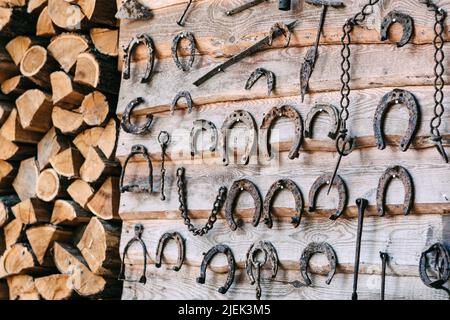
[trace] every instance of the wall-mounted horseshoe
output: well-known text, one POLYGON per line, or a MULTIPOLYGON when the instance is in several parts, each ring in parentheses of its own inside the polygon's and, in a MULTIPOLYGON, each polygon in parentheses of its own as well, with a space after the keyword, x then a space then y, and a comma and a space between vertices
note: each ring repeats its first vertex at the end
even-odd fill
POLYGON ((305 137, 311 139, 313 135, 313 122, 316 116, 324 111, 330 119, 331 124, 331 128, 328 134, 328 137, 335 140, 339 132, 339 126, 340 122, 339 117, 339 113, 338 109, 334 106, 330 104, 317 104, 312 107, 306 117, 305 124, 305 137))
POLYGON ((120 179, 120 189, 121 193, 128 192, 136 193, 140 192, 144 192, 153 193, 153 168, 151 159, 145 146, 141 145, 134 145, 131 150, 131 152, 128 156, 123 165, 121 174, 120 179), (124 186, 123 184, 127 166, 130 159, 137 155, 142 155, 147 162, 149 171, 148 182, 142 185, 137 184, 124 186))
POLYGON ((316 242, 312 242, 306 247, 301 256, 300 261, 300 271, 303 278, 307 286, 311 286, 312 282, 308 274, 308 268, 309 262, 312 256, 316 254, 325 254, 329 262, 330 268, 331 269, 327 276, 326 284, 329 285, 331 282, 336 272, 337 264, 337 257, 335 252, 331 245, 325 242, 318 243, 316 242))
POLYGON ((252 116, 249 112, 242 110, 237 110, 227 116, 221 128, 222 140, 222 161, 223 165, 228 166, 229 162, 227 150, 227 140, 228 132, 236 123, 241 122, 249 129, 252 131, 251 137, 247 143, 244 154, 240 162, 244 165, 248 164, 251 154, 255 147, 256 141, 256 129, 254 120, 252 116))
POLYGON ((149 35, 145 34, 141 34, 132 39, 129 44, 125 51, 124 59, 125 59, 123 75, 123 79, 130 79, 130 71, 131 57, 133 52, 139 44, 145 44, 148 50, 149 59, 144 75, 141 80, 141 83, 147 83, 150 79, 153 72, 156 53, 155 47, 153 41, 149 35))
POLYGON ((172 233, 166 233, 162 235, 157 245, 155 267, 160 268, 162 264, 162 256, 165 246, 169 240, 175 240, 178 250, 178 255, 177 264, 172 268, 174 271, 178 271, 181 269, 185 256, 185 244, 184 240, 181 235, 177 231, 172 233))
POLYGON ((194 34, 190 32, 184 31, 182 32, 181 32, 173 39, 172 46, 171 50, 173 59, 177 67, 181 70, 185 72, 190 70, 194 62, 195 56, 196 46, 194 34), (190 57, 189 62, 187 65, 183 64, 180 60, 178 54, 178 48, 180 43, 182 39, 187 39, 189 42, 190 57))
POLYGON ((228 196, 225 205, 225 215, 229 225, 232 231, 235 231, 237 229, 237 225, 234 219, 233 214, 237 198, 241 192, 245 191, 249 193, 252 197, 254 201, 255 206, 255 210, 253 218, 253 226, 256 227, 258 226, 261 216, 262 210, 262 199, 258 189, 254 183, 246 179, 242 179, 234 182, 229 190, 228 196))
POLYGON ((286 39, 285 43, 285 47, 288 47, 290 43, 291 37, 291 32, 289 28, 285 23, 281 22, 277 22, 272 26, 270 30, 268 42, 269 46, 272 46, 274 35, 275 32, 278 31, 282 31, 282 33, 285 37, 286 39))
POLYGON ((118 279, 119 280, 130 282, 139 282, 145 284, 146 282, 146 277, 147 255, 147 249, 145 244, 143 240, 142 241, 142 236, 144 228, 142 224, 137 224, 134 228, 135 235, 125 246, 122 258, 121 266, 118 279), (125 278, 125 258, 128 251, 131 246, 134 242, 138 242, 141 246, 143 250, 143 254, 144 262, 143 271, 142 275, 139 280, 129 280, 125 278))
MULTIPOLYGON (((347 205, 348 201, 348 197, 347 188, 345 183, 343 179, 337 174, 331 186, 337 188, 339 200, 338 205, 336 211, 330 218, 331 220, 335 220, 339 218, 343 213, 347 205)), ((332 174, 326 174, 319 177, 313 184, 310 190, 309 195, 309 205, 310 203, 309 212, 315 212, 316 208, 317 197, 321 188, 325 186, 329 186, 332 180, 332 174)))
POLYGON ((204 131, 210 131, 211 134, 209 148, 210 152, 214 152, 216 150, 218 141, 218 132, 216 127, 214 123, 203 119, 200 119, 193 122, 193 126, 190 133, 190 144, 191 156, 193 157, 197 152, 197 150, 195 146, 195 138, 199 132, 204 131))
POLYGON ((271 128, 276 120, 281 117, 286 117, 290 119, 294 122, 294 130, 295 132, 294 141, 290 150, 288 157, 292 160, 299 157, 299 150, 303 141, 303 121, 300 115, 295 108, 286 105, 279 107, 274 107, 269 111, 265 115, 262 122, 260 129, 260 151, 262 156, 268 161, 271 159, 270 150, 269 140, 271 128))
POLYGON ((388 109, 395 104, 403 104, 407 107, 409 114, 409 121, 408 128, 405 135, 400 142, 400 148, 403 152, 407 151, 417 131, 419 122, 420 112, 418 104, 413 94, 407 91, 400 89, 395 89, 388 93, 383 97, 376 110, 374 120, 374 133, 377 143, 378 149, 383 150, 386 146, 384 139, 383 125, 384 119, 388 109))
POLYGON ((235 261, 234 256, 231 250, 227 245, 219 244, 210 249, 204 256, 200 269, 200 275, 197 279, 197 283, 201 284, 205 283, 206 274, 206 270, 208 265, 214 256, 219 253, 225 254, 227 258, 228 264, 228 274, 227 279, 225 285, 219 288, 218 293, 225 294, 231 286, 234 280, 235 270, 235 261))
POLYGON ((436 243, 426 250, 421 255, 419 266, 419 271, 420 277, 422 281, 426 286, 437 289, 442 289, 450 293, 449 289, 443 286, 443 285, 449 281, 450 277, 450 254, 446 247, 442 244, 436 243), (431 279, 426 271, 428 266, 433 267, 433 268, 438 276, 437 279, 431 279), (433 257, 434 265, 432 266, 432 264, 429 258, 430 256, 433 257))
POLYGON ((147 120, 145 124, 141 126, 136 125, 131 123, 131 114, 136 107, 145 102, 142 97, 138 97, 129 103, 126 108, 122 116, 121 126, 124 131, 131 134, 142 135, 147 134, 150 130, 154 118, 152 114, 147 114, 146 116, 147 120))
POLYGON ((170 111, 172 115, 174 114, 178 101, 182 98, 184 98, 186 101, 188 108, 188 113, 191 113, 193 109, 193 104, 194 104, 191 96, 189 92, 187 91, 182 91, 178 93, 177 93, 172 102, 170 111))
POLYGON ((276 82, 276 78, 274 73, 263 68, 257 68, 250 76, 246 83, 245 88, 246 90, 250 90, 255 83, 263 76, 265 76, 267 80, 268 94, 268 96, 270 96, 272 91, 274 90, 276 82))
POLYGON ((295 202, 295 211, 298 213, 292 219, 292 223, 296 229, 300 225, 304 207, 304 203, 303 196, 300 189, 292 180, 286 179, 282 179, 273 183, 266 195, 263 206, 263 212, 264 222, 268 228, 272 228, 273 224, 272 213, 272 205, 276 194, 280 191, 284 189, 289 190, 292 194, 294 198, 295 202))
POLYGON ((381 31, 380 29, 381 37, 381 41, 384 41, 388 39, 389 30, 392 25, 397 22, 401 24, 403 28, 403 34, 401 40, 397 43, 397 47, 402 47, 408 43, 412 37, 414 25, 413 19, 409 15, 393 10, 386 15, 383 20, 381 24, 381 31))
POLYGON ((403 184, 405 193, 404 201, 403 206, 403 211, 404 215, 408 215, 412 208, 414 201, 414 187, 412 178, 408 171, 404 167, 398 166, 394 166, 388 168, 384 173, 380 179, 378 184, 376 200, 377 204, 377 210, 380 216, 385 216, 385 199, 388 187, 392 179, 396 178, 401 180, 403 184))

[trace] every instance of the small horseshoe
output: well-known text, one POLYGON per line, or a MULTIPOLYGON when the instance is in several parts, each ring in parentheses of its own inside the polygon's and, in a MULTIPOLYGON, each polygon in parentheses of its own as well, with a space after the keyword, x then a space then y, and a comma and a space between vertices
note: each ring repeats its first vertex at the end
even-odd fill
POLYGON ((292 160, 299 157, 299 150, 303 141, 303 121, 300 115, 295 108, 286 105, 279 107, 274 107, 269 111, 266 114, 263 119, 260 129, 260 151, 263 157, 270 161, 271 157, 269 149, 270 147, 269 143, 269 139, 271 128, 274 123, 278 118, 282 117, 286 117, 293 120, 295 129, 295 135, 294 142, 290 150, 288 158, 292 160))
POLYGON ((172 46, 171 50, 173 59, 177 67, 184 72, 189 71, 194 63, 196 47, 194 34, 190 32, 184 31, 185 32, 181 32, 173 39, 172 46), (186 39, 189 41, 190 57, 189 63, 186 65, 182 64, 178 56, 178 47, 182 39, 186 39))
POLYGON ((181 235, 177 231, 172 233, 166 233, 162 235, 158 243, 156 253, 157 251, 156 258, 155 267, 160 269, 162 262, 162 256, 165 246, 169 240, 175 240, 177 244, 178 251, 178 255, 177 264, 172 269, 175 271, 179 271, 182 267, 185 256, 185 244, 184 240, 181 235))
POLYGON ((251 137, 246 146, 244 155, 241 160, 241 163, 244 165, 248 164, 251 154, 255 147, 256 141, 256 129, 254 120, 252 116, 249 112, 242 110, 237 110, 232 113, 228 115, 223 124, 221 129, 222 139, 222 154, 223 152, 222 161, 226 167, 229 163, 227 151, 227 138, 228 132, 236 123, 241 122, 245 125, 252 131, 251 137))
POLYGON ((123 114, 121 124, 122 129, 126 132, 131 134, 142 135, 147 134, 150 130, 154 118, 152 114, 147 114, 146 116, 147 120, 145 124, 140 127, 135 124, 131 124, 131 114, 136 107, 145 102, 142 97, 138 97, 129 103, 126 108, 123 114))
POLYGON ((409 125, 405 135, 400 142, 400 148, 403 152, 407 151, 417 132, 419 123, 420 113, 419 106, 413 94, 407 91, 400 89, 395 89, 388 93, 383 97, 376 110, 374 121, 374 132, 377 143, 378 149, 383 150, 386 146, 384 139, 383 124, 386 112, 387 112, 388 108, 395 104, 403 104, 407 107, 409 114, 409 125))
POLYGON ((287 179, 283 179, 277 181, 273 183, 266 195, 264 201, 263 210, 264 222, 268 228, 272 228, 273 224, 272 215, 272 206, 274 199, 275 195, 280 191, 284 189, 289 190, 293 194, 295 202, 295 210, 298 214, 292 218, 292 223, 296 229, 300 225, 304 207, 304 203, 303 196, 300 189, 292 180, 287 179))
POLYGON ((197 152, 197 150, 195 147, 195 138, 197 134, 201 131, 210 131, 211 133, 210 143, 209 148, 210 152, 215 152, 216 148, 217 148, 218 136, 218 132, 216 127, 214 123, 210 121, 200 119, 193 122, 193 126, 190 133, 190 146, 191 154, 192 158, 197 152))
POLYGON ((123 165, 121 174, 120 179, 120 189, 121 193, 128 192, 136 193, 140 192, 144 192, 153 193, 153 171, 152 162, 147 150, 144 145, 133 145, 131 152, 128 156, 123 165), (128 163, 132 157, 137 155, 143 155, 148 164, 149 172, 148 183, 144 185, 128 185, 124 186, 123 183, 128 163))
POLYGON ((386 15, 383 20, 381 24, 381 41, 387 41, 388 37, 389 30, 392 25, 397 22, 401 24, 403 28, 403 34, 401 40, 397 43, 397 47, 402 47, 408 43, 411 39, 414 27, 414 23, 412 17, 406 14, 393 10, 386 15))
POLYGON ((145 244, 143 240, 142 241, 142 236, 144 228, 142 224, 138 224, 134 226, 135 235, 126 245, 124 249, 118 280, 130 282, 139 282, 145 284, 146 282, 146 274, 147 258, 147 254, 148 252, 145 244), (144 263, 142 276, 141 277, 139 281, 125 279, 125 258, 128 251, 131 246, 134 242, 138 242, 141 246, 143 250, 144 263))
POLYGON ((206 274, 206 270, 208 265, 214 256, 219 253, 222 253, 226 255, 228 263, 228 274, 227 279, 225 285, 219 288, 218 291, 219 293, 224 294, 228 291, 234 281, 235 267, 236 269, 234 256, 231 250, 227 245, 219 244, 210 249, 204 256, 201 266, 200 271, 200 275, 197 279, 197 283, 201 284, 205 283, 206 274))
MULTIPOLYGON (((343 213, 347 205, 348 201, 348 197, 347 188, 345 183, 343 179, 337 174, 332 185, 337 188, 339 199, 338 206, 335 213, 329 218, 332 220, 337 220, 343 213)), ((309 195, 309 202, 310 204, 309 211, 313 213, 316 209, 316 203, 318 194, 321 188, 327 185, 329 185, 332 179, 332 174, 326 174, 319 177, 313 184, 310 190, 309 195)))
POLYGON ((447 289, 443 285, 449 281, 450 277, 450 254, 446 247, 442 244, 436 243, 426 250, 421 255, 419 266, 419 271, 420 277, 422 281, 426 286, 437 289, 447 289), (435 272, 439 275, 437 280, 433 280, 429 277, 427 272, 428 256, 430 254, 434 254, 435 264, 435 272))
POLYGON ((279 265, 279 261, 276 249, 271 242, 267 241, 260 241, 252 244, 246 255, 246 262, 245 264, 246 272, 249 278, 251 285, 255 284, 256 280, 253 270, 255 268, 261 267, 266 264, 269 259, 271 263, 271 272, 272 270, 271 278, 274 279, 277 274, 279 265), (262 252, 264 258, 262 263, 256 260, 258 252, 262 252))
POLYGON ((335 140, 339 132, 339 126, 340 122, 339 117, 339 113, 338 109, 334 106, 330 104, 317 104, 312 108, 307 115, 305 122, 305 137, 311 139, 313 136, 313 122, 316 116, 320 113, 325 112, 330 119, 331 123, 331 129, 328 134, 328 138, 335 140))
POLYGON ((191 113, 193 109, 193 101, 191 96, 189 92, 187 91, 181 91, 176 95, 172 102, 170 111, 172 115, 174 114, 176 107, 177 104, 180 99, 183 98, 185 99, 188 107, 188 113, 191 113))
POLYGON ((286 40, 285 43, 285 47, 288 47, 290 43, 291 37, 291 32, 287 25, 285 23, 281 22, 277 22, 271 27, 268 42, 269 46, 272 46, 274 35, 275 32, 279 30, 283 32, 281 33, 285 36, 286 40))
POLYGON ((270 96, 272 91, 274 90, 276 82, 276 78, 274 73, 263 68, 257 68, 250 76, 246 83, 245 88, 246 90, 250 90, 255 83, 263 76, 265 76, 267 80, 268 94, 268 96, 270 96))
POLYGON ((235 231, 237 229, 237 225, 234 219, 233 214, 234 209, 236 201, 240 193, 244 191, 248 192, 252 197, 254 201, 255 206, 255 210, 253 218, 253 226, 256 227, 258 226, 261 216, 262 210, 262 199, 260 194, 255 184, 247 179, 242 179, 234 182, 229 190, 228 196, 226 200, 225 207, 225 215, 229 225, 232 231, 235 231))
POLYGON ((385 211, 385 199, 387 191, 388 186, 392 179, 397 178, 401 180, 404 186, 405 194, 403 208, 404 215, 408 215, 412 208, 414 201, 414 187, 412 178, 408 171, 404 167, 398 166, 394 166, 387 169, 380 179, 377 190, 377 210, 380 216, 384 216, 386 212, 385 211))
POLYGON ((146 45, 148 49, 149 59, 146 69, 145 73, 141 80, 141 83, 147 83, 150 79, 153 72, 156 52, 154 44, 152 39, 149 35, 145 34, 140 34, 131 40, 128 46, 125 50, 124 60, 125 59, 123 75, 124 79, 130 79, 130 66, 132 53, 138 45, 142 44, 142 43, 146 45))
POLYGON ((325 242, 317 243, 319 242, 311 242, 304 250, 300 259, 300 271, 303 278, 307 286, 311 286, 312 282, 308 274, 308 267, 310 259, 316 254, 325 254, 329 262, 330 268, 331 269, 327 277, 326 283, 328 286, 331 282, 336 272, 337 266, 337 257, 335 252, 331 245, 325 242))

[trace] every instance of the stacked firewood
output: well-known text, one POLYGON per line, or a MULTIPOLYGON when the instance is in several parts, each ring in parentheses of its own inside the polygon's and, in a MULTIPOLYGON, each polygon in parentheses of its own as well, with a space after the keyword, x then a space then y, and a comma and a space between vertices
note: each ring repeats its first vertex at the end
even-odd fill
POLYGON ((0 0, 0 225, 3 235, 0 263, 0 298, 21 299, 66 299, 78 297, 101 298, 121 298, 121 284, 116 280, 121 263, 118 250, 121 226, 118 215, 120 163, 114 158, 119 127, 115 114, 121 76, 117 70, 117 46, 118 36, 115 0, 0 0))

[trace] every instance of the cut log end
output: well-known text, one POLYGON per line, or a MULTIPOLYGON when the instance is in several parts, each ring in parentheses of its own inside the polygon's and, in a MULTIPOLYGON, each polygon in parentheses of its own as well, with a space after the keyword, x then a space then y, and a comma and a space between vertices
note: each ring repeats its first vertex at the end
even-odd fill
POLYGON ((16 276, 11 276, 7 278, 7 282, 9 289, 9 300, 40 300, 39 292, 37 291, 36 284, 32 276, 28 275, 14 275, 16 276))
POLYGON ((21 72, 24 76, 31 77, 37 74, 45 64, 47 60, 47 51, 44 47, 36 45, 37 46, 33 46, 26 51, 23 57, 20 69, 21 72))
POLYGON ((89 212, 85 210, 79 205, 75 201, 61 200, 56 200, 51 218, 51 223, 55 225, 74 225, 85 224, 89 223, 92 216, 89 212))
POLYGON ((60 196, 63 191, 63 186, 62 186, 60 178, 57 173, 54 169, 47 169, 42 171, 37 180, 36 189, 36 194, 38 198, 44 201, 49 202, 53 201, 59 196, 60 196))
POLYGON ((96 89, 100 80, 100 66, 94 55, 90 53, 80 53, 77 58, 75 75, 74 79, 75 81, 83 84, 88 85, 96 89))
POLYGON ((119 179, 116 177, 109 177, 105 181, 101 187, 94 196, 91 201, 87 205, 90 211, 100 218, 107 220, 115 219, 119 220, 120 218, 118 214, 120 202, 119 179))
POLYGON ((71 276, 63 274, 57 274, 35 279, 35 286, 37 290, 44 300, 66 300, 71 298, 73 291, 71 280, 71 276))
POLYGON ((95 91, 85 97, 81 105, 80 110, 83 114, 83 119, 85 123, 89 126, 99 126, 103 125, 106 121, 109 113, 109 105, 107 100, 105 96, 101 92, 95 91))
POLYGON ((68 192, 72 199, 77 203, 84 209, 88 209, 87 205, 94 195, 94 191, 92 187, 86 182, 80 179, 78 179, 73 182, 68 188, 68 192))
POLYGON ((89 47, 89 44, 85 37, 77 34, 71 33, 65 33, 53 38, 47 49, 60 65, 65 72, 69 72, 74 65, 79 54, 86 51, 89 47))

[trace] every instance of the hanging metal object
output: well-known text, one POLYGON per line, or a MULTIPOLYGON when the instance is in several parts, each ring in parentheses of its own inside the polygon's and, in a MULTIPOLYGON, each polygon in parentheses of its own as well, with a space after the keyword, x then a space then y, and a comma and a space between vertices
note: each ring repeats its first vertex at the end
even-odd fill
POLYGON ((316 242, 311 242, 304 250, 300 259, 300 271, 306 285, 309 286, 313 283, 312 282, 308 274, 308 270, 309 262, 313 255, 318 254, 325 254, 328 260, 331 269, 327 276, 326 283, 328 285, 330 284, 336 272, 337 268, 337 257, 335 252, 331 245, 325 242, 318 243, 316 242))
POLYGON ((121 174, 120 179, 120 189, 121 193, 128 192, 137 193, 142 192, 153 193, 153 168, 151 159, 147 150, 144 145, 134 145, 131 150, 131 152, 128 156, 123 165, 121 174), (126 172, 127 166, 131 159, 137 155, 142 155, 146 161, 148 165, 148 182, 143 184, 123 185, 126 172))
POLYGON ((330 104, 316 104, 309 112, 306 117, 305 124, 305 132, 304 134, 306 138, 313 138, 313 122, 316 116, 323 112, 327 114, 330 119, 331 124, 331 128, 328 134, 329 138, 335 140, 339 132, 339 112, 336 107, 330 104))
POLYGON ((257 68, 250 76, 246 83, 245 88, 246 90, 250 90, 255 83, 263 76, 265 76, 267 80, 268 96, 270 96, 275 87, 276 79, 275 75, 274 73, 263 68, 257 68))
POLYGON ((283 11, 287 11, 291 10, 291 1, 293 0, 279 0, 279 10, 283 11))
POLYGON ((388 35, 390 27, 395 23, 400 23, 403 28, 403 34, 400 41, 397 43, 397 47, 402 47, 407 44, 410 40, 412 36, 414 27, 414 23, 412 17, 406 14, 393 10, 386 15, 383 20, 381 24, 381 41, 385 41, 388 39, 388 35))
POLYGON ((192 4, 193 0, 189 0, 189 1, 182 15, 178 21, 177 22, 178 25, 182 27, 184 26, 185 17, 186 17, 188 11, 192 4))
POLYGON ((195 145, 195 139, 198 133, 205 131, 209 131, 211 135, 208 148, 210 152, 215 152, 217 147, 218 139, 218 132, 216 127, 213 122, 202 119, 198 119, 193 122, 193 126, 190 133, 190 149, 191 157, 194 157, 198 152, 198 151, 195 145))
POLYGON ((234 8, 230 10, 226 11, 226 15, 229 16, 235 15, 236 14, 253 7, 264 2, 269 0, 252 0, 240 6, 234 8))
POLYGON ((145 72, 141 80, 141 83, 148 83, 153 73, 156 54, 156 50, 152 39, 149 35, 145 34, 140 34, 131 40, 125 51, 124 59, 124 63, 123 78, 127 80, 130 79, 130 71, 131 59, 133 51, 141 44, 145 44, 147 48, 149 57, 145 72))
POLYGON ((144 99, 142 97, 138 97, 130 102, 123 113, 121 122, 121 126, 124 131, 131 134, 142 135, 149 133, 154 118, 152 114, 146 114, 146 121, 144 125, 140 126, 131 123, 131 114, 136 107, 144 103, 144 99))
POLYGON ((173 115, 175 111, 178 101, 183 98, 186 100, 187 105, 188 109, 188 113, 191 113, 193 109, 193 104, 194 106, 193 100, 189 92, 187 91, 182 91, 178 93, 177 93, 172 102, 170 110, 171 115, 173 115))
POLYGON ((172 57, 178 69, 183 70, 181 71, 185 72, 189 71, 192 67, 195 60, 195 56, 196 46, 194 34, 191 32, 183 31, 176 35, 176 36, 173 40, 171 50, 172 57), (182 39, 186 39, 189 41, 189 45, 190 55, 189 60, 187 64, 183 64, 180 59, 178 55, 178 49, 182 39))
POLYGON ((152 11, 137 0, 126 0, 121 6, 114 17, 117 19, 139 20, 148 19, 153 17, 152 11))
POLYGON ((178 250, 178 257, 176 265, 171 270, 178 272, 181 268, 183 264, 185 256, 185 243, 180 233, 177 232, 169 233, 170 232, 163 234, 158 242, 156 252, 155 267, 160 268, 162 264, 162 258, 163 252, 168 241, 173 240, 176 242, 178 250))
POLYGON ((148 253, 146 245, 142 239, 142 236, 144 228, 142 224, 137 224, 134 228, 135 235, 126 245, 124 249, 118 280, 129 282, 138 282, 144 284, 146 283, 146 278, 147 256, 148 253), (143 268, 143 272, 139 280, 131 280, 125 278, 125 258, 130 247, 134 242, 138 242, 141 245, 143 252, 144 263, 143 268))
POLYGON ((419 274, 422 281, 426 286, 436 289, 440 289, 446 291, 450 296, 450 289, 444 286, 450 279, 450 254, 447 248, 443 244, 439 243, 435 243, 429 248, 421 254, 419 266, 419 274), (427 270, 429 268, 433 269, 436 274, 437 272, 437 276, 434 280, 429 276, 427 270))
POLYGON ((160 176, 161 174, 160 194, 160 198, 163 202, 166 198, 165 193, 165 177, 166 173, 165 164, 165 157, 167 148, 170 141, 170 136, 168 132, 166 131, 161 131, 158 137, 158 141, 161 147, 161 171, 160 176))

